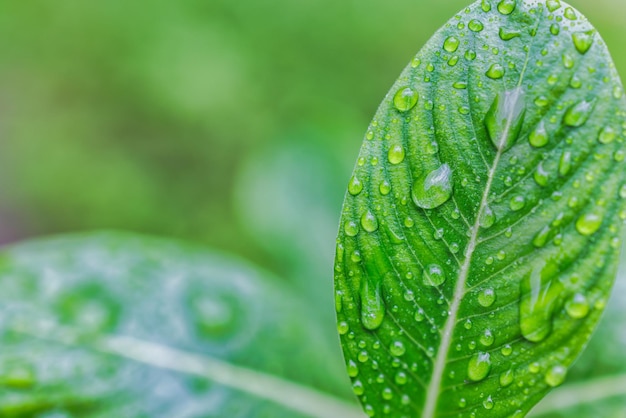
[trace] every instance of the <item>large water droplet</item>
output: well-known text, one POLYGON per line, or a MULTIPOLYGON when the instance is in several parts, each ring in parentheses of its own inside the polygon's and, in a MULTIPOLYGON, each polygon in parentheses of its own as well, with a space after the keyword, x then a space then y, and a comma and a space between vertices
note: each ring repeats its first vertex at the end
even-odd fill
POLYGON ((483 290, 478 294, 478 302, 481 306, 486 307, 490 307, 495 301, 495 292, 492 288, 488 288, 483 290))
POLYGON ((554 12, 555 11, 561 7, 560 0, 547 0, 546 5, 548 9, 550 12, 554 12))
POLYGON ((360 194, 363 188, 363 184, 362 183, 356 176, 352 176, 349 183, 348 188, 349 193, 354 196, 360 194))
POLYGON ((579 233, 588 237, 598 231, 601 226, 604 218, 600 215, 595 213, 586 213, 579 217, 576 223, 576 228, 579 233))
POLYGON ((370 283, 370 279, 367 278, 362 281, 361 296, 361 321, 364 327, 370 330, 375 330, 381 325, 385 315, 385 307, 382 296, 381 282, 370 283))
POLYGON ((545 376, 545 381, 549 386, 554 387, 561 385, 564 381, 566 377, 567 373, 567 368, 561 365, 556 365, 549 369, 545 376))
POLYGON ((475 32, 479 32, 483 30, 484 28, 484 26, 482 22, 478 20, 474 19, 469 22, 468 27, 471 31, 475 32))
POLYGON ((535 342, 539 342, 543 340, 551 333, 553 325, 552 320, 554 313, 559 307, 564 287, 558 279, 559 266, 550 262, 538 262, 530 273, 522 280, 521 287, 520 316, 520 325, 522 334, 528 341, 535 342))
POLYGON ((529 137, 529 141, 532 146, 538 148, 543 147, 548 144, 549 137, 547 132, 543 121, 541 121, 535 129, 530 133, 529 137))
POLYGON ((487 329, 483 333, 480 337, 480 342, 483 346, 488 347, 494 344, 495 338, 491 330, 487 329))
POLYGON ((491 362, 489 353, 476 353, 469 359, 467 374, 468 372, 468 378, 473 381, 481 381, 487 377, 491 369, 491 362))
POLYGON ((534 174, 533 177, 535 181, 538 185, 543 187, 547 186, 549 179, 549 174, 544 168, 542 163, 538 164, 537 169, 534 174))
POLYGON ((499 36, 502 40, 507 41, 521 36, 521 33, 517 31, 513 31, 509 32, 503 27, 500 27, 499 32, 499 36))
POLYGON ((516 0, 501 0, 498 5, 497 8, 500 13, 504 15, 508 15, 512 13, 516 7, 516 0))
POLYGON ((612 142, 616 139, 617 135, 617 132, 611 127, 609 126, 605 126, 600 132, 598 137, 598 141, 603 144, 608 144, 612 142))
POLYGON ((593 43, 594 38, 595 30, 590 30, 583 32, 576 32, 572 34, 572 39, 575 47, 579 53, 584 54, 589 50, 593 43))
POLYGON ((505 70, 503 66, 497 63, 493 64, 492 64, 486 72, 485 75, 490 78, 495 80, 500 79, 504 76, 505 72, 505 70))
POLYGON ((446 276, 443 270, 440 265, 434 264, 429 264, 424 270, 423 277, 423 281, 426 286, 430 286, 432 287, 439 286, 446 281, 446 276))
POLYGON ((404 160, 405 156, 405 151, 402 145, 398 144, 391 147, 388 152, 388 161, 392 164, 397 165, 395 164, 399 164, 404 160))
POLYGON ((347 236, 352 237, 356 236, 358 234, 359 230, 357 223, 352 220, 349 220, 344 223, 344 231, 347 236))
POLYGON ((567 312, 569 316, 575 319, 581 319, 587 316, 589 312, 590 307, 587 299, 584 294, 577 293, 569 299, 566 303, 565 307, 567 312))
POLYGON ((403 343, 399 341, 396 341, 391 344, 389 349, 392 356, 399 357, 405 354, 406 350, 406 349, 403 343))
POLYGON ((514 143, 518 137, 523 123, 525 112, 525 103, 524 99, 525 95, 521 87, 516 88, 497 95, 485 117, 485 124, 489 137, 497 150, 504 151, 510 148, 514 143))
POLYGON ((500 384, 502 387, 506 387, 513 383, 514 379, 514 374, 513 370, 507 370, 500 375, 499 380, 500 384))
POLYGON ((369 210, 363 214, 361 218, 361 225, 365 231, 370 232, 375 232, 378 228, 378 223, 377 219, 374 214, 370 211, 369 210))
POLYGON ((446 51, 451 53, 455 52, 458 48, 460 43, 459 39, 453 36, 449 36, 444 42, 443 46, 446 51))
POLYGON ((483 228, 487 229, 491 227, 495 223, 496 219, 495 213, 493 211, 490 206, 486 206, 483 210, 480 216, 479 223, 479 225, 483 228))
POLYGON ((583 100, 571 106, 565 113, 563 118, 563 122, 567 125, 573 127, 580 127, 586 122, 593 111, 594 107, 595 107, 596 99, 590 100, 583 100))
POLYGON ((560 176, 564 176, 568 175, 571 170, 572 166, 571 158, 571 152, 569 151, 564 151, 562 155, 561 156, 559 163, 559 174, 560 176))
POLYGON ((394 96, 393 101, 394 105, 399 112, 405 112, 413 108, 417 104, 419 96, 418 93, 409 87, 403 87, 398 90, 394 96))
POLYGON ((452 172, 448 164, 443 165, 424 176, 420 176, 414 181, 412 189, 412 199, 417 206, 424 209, 433 209, 440 206, 444 203, 449 200, 452 194, 452 172))

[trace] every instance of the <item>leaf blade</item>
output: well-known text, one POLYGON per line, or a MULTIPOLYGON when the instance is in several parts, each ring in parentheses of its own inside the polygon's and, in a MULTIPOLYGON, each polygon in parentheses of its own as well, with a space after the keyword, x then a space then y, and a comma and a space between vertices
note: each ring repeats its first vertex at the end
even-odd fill
POLYGON ((345 357, 365 370, 353 379, 367 413, 391 409, 402 416, 431 417, 446 413, 499 415, 525 412, 559 381, 565 367, 573 361, 598 319, 599 312, 585 313, 586 321, 569 321, 584 330, 585 338, 573 338, 552 326, 563 312, 562 292, 573 298, 586 287, 572 283, 572 268, 581 270, 582 282, 597 287, 597 294, 607 294, 614 276, 621 219, 617 215, 624 204, 619 199, 623 176, 620 120, 624 107, 620 83, 604 44, 584 18, 562 2, 557 9, 537 1, 478 2, 459 14, 435 34, 391 88, 369 128, 353 176, 363 186, 346 193, 336 256, 336 292, 346 310, 338 309, 345 357), (525 395, 497 381, 497 374, 510 373, 501 366, 515 363, 515 372, 529 383, 538 371, 521 351, 534 350, 543 380, 525 395), (408 376, 419 390, 408 389, 383 372, 395 366, 408 376), (557 354, 556 340, 570 341, 573 353, 557 354), (470 399, 471 388, 483 387, 486 399, 470 399), (497 311, 506 321, 491 321, 483 315, 497 311), (390 348, 398 343, 406 347, 403 353, 395 356, 390 348), (598 131, 610 130, 608 143, 598 139, 598 131), (556 15, 572 21, 555 29, 556 15), (561 242, 567 237, 569 248, 565 252, 552 242, 561 242), (599 104, 588 92, 611 98, 599 104), (515 395, 517 404, 505 401, 504 393, 515 395), (592 267, 594 257, 606 263, 599 268, 592 267), (493 349, 501 347, 512 352, 505 356, 493 349), (377 381, 367 367, 381 371, 377 381), (579 33, 589 34, 581 45, 579 33), (546 166, 552 170, 547 181, 546 166))

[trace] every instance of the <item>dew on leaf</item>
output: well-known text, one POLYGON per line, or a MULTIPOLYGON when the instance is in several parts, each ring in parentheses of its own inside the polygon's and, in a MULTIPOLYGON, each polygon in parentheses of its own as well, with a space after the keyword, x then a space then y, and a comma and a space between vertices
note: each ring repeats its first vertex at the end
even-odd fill
POLYGON ((460 43, 459 39, 454 36, 449 36, 444 42, 443 46, 446 51, 451 53, 455 52, 458 48, 460 43))
POLYGON ((516 6, 516 0, 501 0, 498 4, 497 8, 500 13, 504 15, 508 15, 512 13, 515 10, 516 6))
POLYGON ((491 396, 488 397, 488 398, 483 401, 483 407, 488 410, 489 410, 493 409, 494 405, 494 402, 491 396))
POLYGON ((479 225, 483 228, 487 229, 491 227, 495 223, 496 219, 495 213, 492 211, 491 207, 487 206, 483 209, 483 210, 480 216, 479 223, 479 225))
POLYGON ((505 151, 511 147, 518 137, 524 120, 525 112, 525 94, 521 87, 499 93, 496 97, 493 102, 485 117, 485 125, 487 129, 488 135, 496 149, 501 151, 505 151))
POLYGON ((371 233, 376 231, 378 228, 378 221, 374 214, 370 211, 367 211, 362 215, 361 220, 361 225, 364 230, 371 233))
POLYGON ((388 161, 392 164, 396 165, 401 163, 404 160, 405 156, 405 151, 402 145, 396 144, 389 149, 388 154, 388 161))
POLYGON ((598 137, 598 141, 603 144, 608 144, 612 142, 616 139, 617 135, 617 132, 611 127, 609 126, 605 126, 600 132, 598 137))
POLYGON ((363 184, 362 183, 356 176, 352 176, 349 183, 348 188, 349 193, 354 196, 360 194, 363 188, 363 184))
POLYGON ((520 324, 522 334, 528 341, 535 342, 539 342, 543 340, 551 333, 553 326, 552 321, 553 315, 559 305, 564 288, 557 277, 559 269, 557 265, 550 262, 541 262, 536 264, 530 273, 521 281, 520 324))
POLYGON ((585 124, 588 119, 593 111, 595 106, 595 99, 590 100, 583 100, 571 106, 565 113, 563 119, 563 123, 568 126, 573 127, 579 127, 585 124))
POLYGON ((560 0, 547 0, 546 5, 549 11, 552 12, 556 11, 557 10, 561 7, 560 0))
POLYGON ((585 236, 589 236, 593 234, 598 231, 602 224, 603 220, 602 216, 592 212, 581 215, 576 222, 576 229, 580 234, 585 236))
POLYGON ((499 378, 499 382, 502 387, 506 387, 512 384, 514 380, 514 374, 513 370, 508 370, 500 374, 499 378))
POLYGON ((560 176, 567 176, 570 172, 572 167, 571 158, 571 152, 568 151, 564 151, 560 158, 558 170, 560 176))
POLYGON ((572 20, 577 20, 577 17, 575 12, 573 8, 569 7, 567 7, 564 12, 564 16, 568 19, 574 21, 572 20))
POLYGON ((533 147, 538 148, 543 147, 548 144, 549 137, 547 132, 543 121, 541 121, 534 130, 530 133, 529 138, 529 142, 533 147))
POLYGON ((566 377, 567 373, 567 368, 561 365, 555 365, 548 370, 545 376, 545 381, 549 386, 554 387, 561 385, 564 381, 566 377))
POLYGON ((469 22, 468 27, 469 29, 474 32, 479 32, 483 30, 484 28, 484 26, 482 22, 476 19, 473 19, 469 22))
POLYGON ((492 288, 488 288, 479 292, 477 299, 479 304, 484 307, 488 307, 492 306, 495 301, 495 292, 492 288))
POLYGON ((439 286, 445 282, 446 276, 442 268, 437 264, 430 264, 425 268, 423 276, 423 280, 425 285, 433 287, 435 286, 439 286))
POLYGON ((440 206, 450 199, 452 192, 452 172, 448 164, 444 164, 424 176, 417 177, 413 184, 411 195, 414 202, 418 207, 425 209, 433 209, 440 206))
POLYGON ((486 76, 490 78, 495 80, 500 79, 504 76, 505 72, 505 70, 503 66, 497 63, 493 63, 485 73, 486 76))
POLYGON ((588 314, 590 309, 588 300, 584 294, 577 293, 569 299, 566 303, 565 308, 569 316, 575 319, 580 319, 585 318, 588 314))
POLYGON ((488 347, 494 344, 495 338, 491 330, 487 329, 482 334, 479 339, 480 342, 483 346, 488 347))
POLYGON ((394 356, 398 357, 404 355, 406 351, 406 349, 403 343, 399 341, 395 341, 390 345, 389 349, 391 354, 394 356))
POLYGON ((502 40, 507 41, 521 36, 521 33, 517 31, 512 31, 508 32, 504 27, 500 27, 499 32, 499 36, 502 40))
POLYGON ((538 165, 533 177, 535 181, 538 185, 543 187, 547 186, 549 179, 549 174, 544 168, 542 163, 538 164, 538 165))
POLYGON ((509 206, 512 211, 518 211, 524 208, 526 202, 524 196, 518 195, 512 198, 509 203, 509 206))
POLYGON ((382 295, 382 291, 380 282, 370 283, 371 278, 363 280, 361 288, 361 322, 366 329, 373 330, 377 329, 381 325, 385 315, 385 307, 382 295))
POLYGON ((413 108, 417 104, 419 95, 418 93, 409 87, 403 87, 398 90, 394 96, 393 101, 394 105, 397 110, 401 112, 405 112, 413 108))
POLYGON ((470 359, 468 365, 467 373, 470 380, 477 382, 482 380, 486 378, 491 370, 492 365, 489 353, 475 353, 470 359))
POLYGON ((349 220, 345 222, 344 227, 344 231, 347 236, 353 237, 357 235, 359 231, 359 227, 358 227, 357 223, 352 220, 349 220))
POLYGON ((595 30, 588 30, 590 31, 578 32, 574 32, 572 35, 572 39, 575 47, 579 53, 584 54, 590 49, 593 43, 594 38, 595 30))

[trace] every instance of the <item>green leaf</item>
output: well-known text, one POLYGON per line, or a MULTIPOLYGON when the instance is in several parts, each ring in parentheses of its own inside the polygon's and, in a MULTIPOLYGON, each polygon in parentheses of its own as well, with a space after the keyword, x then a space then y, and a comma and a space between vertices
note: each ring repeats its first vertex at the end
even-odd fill
POLYGON ((196 418, 221 417, 294 417, 363 416, 350 402, 348 387, 334 342, 326 340, 306 304, 272 278, 241 261, 224 255, 165 241, 123 234, 71 236, 32 242, 7 249, 0 255, 0 295, 3 314, 0 320, 0 416, 10 418, 77 416, 89 418, 183 417, 196 418))
POLYGON ((602 320, 589 345, 573 367, 566 383, 561 387, 551 392, 532 412, 532 417, 554 418, 626 417, 626 363, 623 356, 626 351, 626 338, 624 334, 626 327, 626 258, 625 253, 622 257, 614 291, 602 320))
POLYGON ((463 10, 434 35, 399 77, 382 103, 369 127, 346 195, 338 239, 335 270, 338 327, 354 390, 369 415, 404 417, 523 417, 551 388, 564 382, 568 369, 585 346, 600 317, 614 280, 625 208, 624 127, 625 105, 622 86, 603 40, 581 14, 561 1, 483 0, 463 10))

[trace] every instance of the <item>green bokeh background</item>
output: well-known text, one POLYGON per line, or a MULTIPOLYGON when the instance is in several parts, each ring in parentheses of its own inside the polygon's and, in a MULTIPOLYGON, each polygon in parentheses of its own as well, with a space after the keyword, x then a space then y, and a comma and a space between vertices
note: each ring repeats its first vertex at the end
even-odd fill
MULTIPOLYGON (((364 132, 374 111, 399 73, 435 30, 470 1, 464 0, 314 0, 206 0, 154 1, 0 0, 0 175, 0 243, 46 234, 97 229, 120 229, 190 240, 242 256, 300 287, 328 323, 332 322, 332 255, 341 202, 364 132)), ((621 74, 626 75, 626 2, 622 0, 570 1, 587 16, 605 38, 621 74)))

